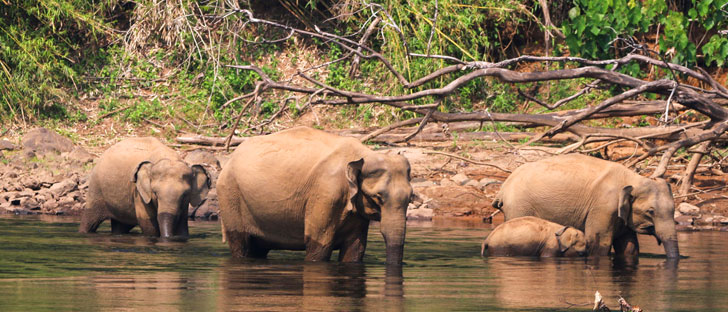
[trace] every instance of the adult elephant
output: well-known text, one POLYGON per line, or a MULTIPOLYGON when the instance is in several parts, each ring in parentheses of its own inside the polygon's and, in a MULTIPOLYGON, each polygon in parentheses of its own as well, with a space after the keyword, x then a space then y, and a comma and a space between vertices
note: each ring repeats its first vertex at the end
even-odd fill
POLYGON ((369 222, 373 220, 381 222, 381 230, 386 246, 387 263, 401 263, 405 238, 405 213, 412 194, 410 182, 410 165, 405 157, 373 152, 355 139, 340 137, 307 127, 298 127, 270 135, 250 138, 236 148, 219 176, 217 187, 224 234, 234 257, 265 257, 271 249, 304 250, 308 261, 327 261, 333 250, 340 249, 339 261, 360 263, 365 252, 369 222))
POLYGON ((104 220, 110 219, 112 232, 116 234, 128 233, 137 224, 145 235, 167 238, 174 236, 186 238, 188 234, 187 212, 189 205, 198 206, 203 202, 210 187, 210 180, 205 169, 199 165, 189 166, 179 158, 176 152, 154 138, 130 138, 115 144, 102 154, 90 175, 88 193, 79 231, 83 233, 94 232, 104 220))
POLYGON ((665 180, 645 178, 617 163, 578 154, 567 154, 553 157, 522 165, 507 178, 493 203, 494 207, 504 211, 505 221, 524 216, 534 216, 564 225, 571 226, 585 232, 590 255, 607 255, 613 246, 616 255, 637 255, 639 251, 636 233, 654 235, 659 243, 663 243, 667 258, 679 258, 679 252, 674 219, 674 203, 670 187, 665 180))

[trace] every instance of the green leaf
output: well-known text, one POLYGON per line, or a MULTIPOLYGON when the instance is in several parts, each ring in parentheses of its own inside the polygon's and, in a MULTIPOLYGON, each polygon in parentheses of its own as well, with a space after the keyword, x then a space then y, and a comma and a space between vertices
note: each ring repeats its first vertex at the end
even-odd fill
POLYGON ((574 19, 580 15, 580 10, 578 6, 574 6, 573 8, 568 11, 569 18, 573 20, 574 19))
POLYGON ((698 12, 701 15, 699 16, 703 16, 703 17, 707 15, 709 11, 710 5, 712 2, 712 0, 703 0, 699 2, 697 6, 698 12))
POLYGON ((691 19, 695 19, 696 18, 698 13, 697 12, 695 9, 696 8, 691 8, 690 10, 689 8, 688 15, 691 19))
POLYGON ((596 36, 597 35, 601 32, 600 28, 596 26, 592 26, 590 29, 590 32, 594 35, 596 36))

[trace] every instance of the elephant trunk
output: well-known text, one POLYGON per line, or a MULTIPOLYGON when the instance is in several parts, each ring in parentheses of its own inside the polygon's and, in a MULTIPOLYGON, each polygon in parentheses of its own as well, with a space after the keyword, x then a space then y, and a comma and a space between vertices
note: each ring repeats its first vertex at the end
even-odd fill
POLYGON ((656 223, 655 230, 655 235, 663 244, 664 249, 667 257, 672 259, 679 258, 679 250, 677 238, 677 232, 675 228, 674 221, 670 219, 670 222, 656 223))
POLYGON ((176 220, 175 215, 170 213, 163 212, 159 213, 157 219, 159 226, 160 237, 165 238, 171 238, 173 235, 174 237, 176 220))
POLYGON ((404 209, 399 208, 389 209, 383 209, 382 214, 380 230, 384 239, 386 247, 386 264, 402 264, 406 227, 405 217, 406 205, 404 209))

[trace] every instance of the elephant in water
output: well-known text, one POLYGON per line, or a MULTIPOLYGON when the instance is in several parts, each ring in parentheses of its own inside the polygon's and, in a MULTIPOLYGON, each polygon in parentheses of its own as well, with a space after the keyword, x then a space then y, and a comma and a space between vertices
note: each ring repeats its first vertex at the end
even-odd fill
POLYGON ((154 138, 130 138, 115 144, 102 154, 90 175, 88 193, 79 231, 83 233, 94 232, 104 220, 111 219, 112 232, 116 234, 128 233, 137 224, 145 235, 167 238, 174 236, 184 238, 188 236, 187 214, 189 205, 198 206, 203 202, 210 187, 210 179, 205 169, 199 165, 189 166, 179 158, 176 152, 154 138))
POLYGON ((507 178, 493 203, 494 207, 503 211, 506 221, 525 216, 534 216, 560 224, 573 227, 585 232, 590 255, 608 255, 613 246, 615 254, 633 256, 640 253, 636 233, 653 235, 663 245, 668 258, 679 258, 679 252, 674 219, 674 203, 670 187, 664 179, 652 179, 641 176, 618 163, 578 154, 567 154, 553 157, 522 165, 507 178))
POLYGON ((583 232, 571 227, 562 225, 531 216, 527 216, 509 220, 495 228, 482 243, 481 256, 518 256, 565 257, 582 256, 586 254, 586 240, 583 232))
POLYGON ((221 218, 224 223, 223 231, 234 257, 265 257, 271 249, 304 250, 308 261, 328 261, 333 250, 340 249, 339 261, 360 262, 364 256, 370 220, 379 221, 386 246, 387 263, 401 263, 405 238, 405 213, 413 193, 410 183, 410 165, 405 157, 373 152, 354 138, 344 138, 306 127, 298 127, 270 135, 250 138, 236 148, 220 174, 217 184, 221 218))

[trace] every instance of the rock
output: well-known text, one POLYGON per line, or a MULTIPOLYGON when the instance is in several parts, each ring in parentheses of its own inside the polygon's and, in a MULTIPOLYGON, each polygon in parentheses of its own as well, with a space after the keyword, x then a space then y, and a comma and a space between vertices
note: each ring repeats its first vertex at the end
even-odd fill
POLYGON ((477 188, 479 188, 480 185, 478 181, 473 180, 469 180, 465 185, 465 186, 469 186, 477 188))
POLYGON ((64 195, 74 190, 77 186, 76 182, 69 178, 60 182, 53 184, 49 189, 55 199, 59 199, 60 198, 64 195))
POLYGON ((87 151, 82 147, 75 147, 70 153, 66 154, 65 153, 65 158, 79 163, 82 164, 90 163, 94 160, 94 156, 87 151))
POLYGON ((409 210, 408 208, 407 214, 406 216, 407 220, 411 220, 428 221, 433 219, 434 213, 433 209, 425 208, 418 208, 420 209, 415 209, 409 210))
POLYGON ((205 164, 210 166, 217 170, 221 170, 220 162, 215 156, 215 155, 208 151, 204 150, 197 149, 189 152, 185 157, 184 160, 186 162, 190 165, 199 164, 205 164))
POLYGON ((31 190, 36 190, 40 189, 41 185, 41 184, 37 179, 32 176, 25 176, 20 179, 20 184, 24 186, 22 187, 33 189, 31 190))
POLYGON ((0 140, 0 151, 5 150, 15 150, 15 148, 16 148, 14 144, 8 141, 3 139, 4 140, 0 140))
POLYGON ((221 167, 224 167, 226 164, 230 159, 230 154, 226 154, 222 155, 222 154, 216 157, 218 160, 221 167))
POLYGON ((42 204, 41 207, 43 211, 52 211, 57 209, 58 207, 58 203, 55 199, 51 198, 42 204))
POLYGON ((20 203, 20 207, 26 210, 36 210, 40 209, 40 205, 35 199, 31 197, 29 197, 21 199, 20 203))
POLYGON ((461 208, 463 209, 458 209, 452 212, 452 215, 457 217, 462 216, 467 216, 473 214, 473 213, 472 209, 468 208, 461 208))
POLYGON ((198 218, 210 220, 215 220, 219 215, 219 209, 218 198, 216 193, 216 189, 210 190, 204 203, 196 209, 190 206, 188 213, 189 218, 198 218))
POLYGON ((471 179, 466 176, 466 175, 462 173, 459 173, 454 176, 453 175, 450 179, 458 185, 465 185, 471 179))
POLYGON ((714 218, 713 223, 719 225, 728 225, 728 217, 722 216, 718 216, 714 218))
POLYGON ((458 185, 450 179, 444 178, 440 180, 440 186, 453 186, 458 185))
POLYGON ((435 186, 435 183, 431 181, 422 179, 424 180, 420 181, 414 182, 411 182, 411 186, 414 188, 423 187, 430 187, 435 186))
POLYGON ((683 215, 696 216, 700 214, 700 208, 698 207, 685 202, 679 204, 677 211, 678 211, 683 215))
POLYGON ((478 181, 478 187, 482 190, 483 190, 488 186, 494 184, 500 184, 501 182, 497 180, 490 178, 485 177, 485 178, 482 179, 478 181))
POLYGON ((70 196, 65 196, 61 198, 57 201, 58 210, 59 209, 69 209, 75 204, 75 200, 70 196))
POLYGON ((695 218, 691 216, 679 215, 681 216, 679 216, 675 218, 675 222, 679 225, 684 226, 689 226, 694 225, 694 220, 695 218))
POLYGON ((30 151, 42 154, 50 152, 62 153, 67 152, 71 152, 73 149, 73 144, 71 140, 45 128, 37 128, 28 132, 22 139, 23 148, 27 151, 30 151))

